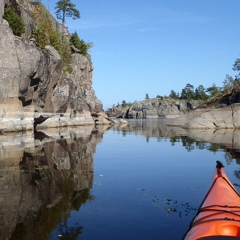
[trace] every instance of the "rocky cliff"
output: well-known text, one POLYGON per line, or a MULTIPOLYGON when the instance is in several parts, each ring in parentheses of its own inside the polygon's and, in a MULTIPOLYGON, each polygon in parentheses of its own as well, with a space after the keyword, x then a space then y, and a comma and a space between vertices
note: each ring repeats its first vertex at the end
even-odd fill
POLYGON ((135 103, 130 106, 124 106, 120 105, 112 108, 107 111, 108 117, 133 118, 172 118, 168 121, 168 125, 175 126, 180 126, 189 129, 240 129, 240 83, 236 83, 236 84, 219 93, 206 101, 164 99, 149 99, 135 103))
POLYGON ((184 114, 194 109, 202 103, 202 101, 198 101, 194 100, 193 101, 183 100, 165 99, 163 100, 156 98, 153 99, 147 99, 143 101, 137 102, 136 102, 130 106, 128 106, 124 107, 120 105, 108 110, 107 113, 109 117, 134 118, 174 118, 184 114))
MULTIPOLYGON (((31 36, 34 24, 33 13, 35 5, 32 0, 24 0, 20 1, 14 0, 0 0, 0 73, 0 122, 1 124, 0 131, 17 131, 30 130, 36 127, 37 129, 51 127, 70 126, 92 124, 110 123, 103 111, 102 103, 98 100, 92 87, 92 79, 93 65, 90 59, 84 56, 78 51, 72 52, 72 57, 71 72, 64 71, 63 60, 53 46, 47 44, 43 49, 38 48, 31 36), (4 13, 4 8, 10 4, 14 3, 20 11, 20 14, 25 23, 25 33, 20 37, 15 36, 8 23, 3 17, 4 13)), ((70 33, 63 27, 54 20, 57 31, 61 31, 68 40, 70 33)))

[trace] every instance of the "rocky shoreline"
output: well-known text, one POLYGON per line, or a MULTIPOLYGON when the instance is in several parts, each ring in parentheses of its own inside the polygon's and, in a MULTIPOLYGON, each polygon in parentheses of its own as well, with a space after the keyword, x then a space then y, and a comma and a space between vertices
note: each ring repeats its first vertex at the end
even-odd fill
MULTIPOLYGON (((0 78, 0 132, 23 131, 53 127, 74 126, 89 125, 110 124, 115 123, 105 114, 101 101, 96 97, 94 89, 92 87, 92 73, 94 68, 90 57, 88 58, 77 51, 72 51, 71 71, 68 73, 64 67, 64 63, 59 54, 51 45, 47 45, 43 48, 39 48, 36 43, 36 40, 31 38, 35 22, 34 23, 33 13, 42 9, 47 12, 42 6, 40 2, 36 3, 30 0, 14 1, 5 0, 0 2, 0 50, 1 54, 0 63, 0 69, 1 73, 0 78), (4 12, 4 7, 11 3, 18 8, 26 26, 25 32, 21 37, 15 36, 7 21, 3 18, 4 12)), ((66 40, 70 39, 71 35, 65 27, 59 23, 52 17, 52 23, 56 31, 60 34, 64 36, 66 40)))
POLYGON ((152 98, 154 99, 148 99, 141 101, 133 103, 131 106, 127 106, 123 107, 122 105, 117 106, 110 109, 106 112, 109 117, 117 117, 129 119, 134 118, 136 119, 141 118, 175 118, 179 116, 187 113, 195 109, 201 104, 203 103, 203 101, 191 100, 185 100, 163 99, 163 100, 156 98, 152 98))
MULTIPOLYGON (((240 86, 238 82, 228 94, 223 93, 220 97, 211 99, 206 102, 196 100, 172 99, 160 99, 156 98, 143 100, 124 107, 120 105, 104 111, 102 102, 98 99, 92 86, 92 73, 94 69, 91 57, 87 57, 72 48, 72 53, 71 71, 64 70, 64 63, 56 49, 50 43, 43 48, 39 48, 36 43, 36 39, 31 38, 34 25, 33 13, 40 2, 34 3, 30 0, 22 0, 21 2, 14 0, 2 0, 0 4, 0 50, 1 54, 0 63, 0 125, 1 123, 0 132, 8 132, 34 130, 50 128, 73 127, 87 125, 100 125, 123 124, 128 122, 123 119, 154 118, 171 118, 171 126, 179 126, 190 129, 222 129, 226 128, 235 129, 240 128, 239 112, 240 94, 240 86), (10 2, 16 5, 26 26, 25 32, 21 37, 15 36, 7 21, 3 18, 5 6, 9 5, 10 2)), ((71 35, 65 27, 58 23, 52 16, 53 25, 57 31, 69 40, 71 35)))
POLYGON ((240 104, 236 103, 228 106, 211 110, 212 109, 199 109, 179 117, 171 120, 169 124, 169 125, 174 126, 180 126, 184 128, 191 129, 239 129, 240 127, 240 104))

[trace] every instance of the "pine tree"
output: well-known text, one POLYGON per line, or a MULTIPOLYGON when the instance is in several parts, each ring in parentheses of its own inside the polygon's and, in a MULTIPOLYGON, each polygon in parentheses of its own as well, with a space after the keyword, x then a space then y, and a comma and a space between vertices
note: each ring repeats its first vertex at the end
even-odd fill
POLYGON ((64 25, 65 23, 65 19, 66 17, 70 17, 74 19, 80 18, 80 13, 75 7, 77 6, 74 4, 69 0, 59 0, 56 4, 56 5, 55 9, 57 10, 56 12, 57 18, 62 20, 62 24, 64 25))

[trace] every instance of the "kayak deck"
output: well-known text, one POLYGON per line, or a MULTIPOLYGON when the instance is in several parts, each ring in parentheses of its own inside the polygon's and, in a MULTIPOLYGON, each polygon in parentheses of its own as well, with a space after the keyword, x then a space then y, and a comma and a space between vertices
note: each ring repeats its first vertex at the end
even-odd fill
POLYGON ((185 240, 206 239, 215 239, 212 237, 219 237, 217 239, 232 239, 240 238, 240 195, 234 187, 226 175, 223 169, 217 164, 211 186, 206 195, 200 206, 197 214, 191 224, 190 229, 185 238, 185 240), (224 238, 220 238, 220 236, 227 236, 224 238))

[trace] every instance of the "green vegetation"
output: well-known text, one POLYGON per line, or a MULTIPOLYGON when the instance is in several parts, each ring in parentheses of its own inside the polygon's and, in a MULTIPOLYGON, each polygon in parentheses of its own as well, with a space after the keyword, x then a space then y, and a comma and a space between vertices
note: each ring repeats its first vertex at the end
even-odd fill
POLYGON ((47 45, 50 44, 50 39, 56 34, 53 29, 53 24, 50 17, 48 12, 45 7, 41 4, 36 4, 32 13, 32 15, 35 21, 34 29, 33 30, 32 37, 36 39, 37 43, 37 45, 39 48, 43 48, 47 45))
MULTIPOLYGON (((236 59, 236 60, 233 65, 233 70, 237 72, 235 79, 227 74, 223 82, 223 86, 218 88, 214 82, 211 87, 205 88, 201 85, 194 89, 194 86, 189 83, 188 84, 187 83, 185 88, 183 88, 180 95, 173 90, 172 89, 170 95, 169 93, 169 98, 175 99, 179 99, 200 100, 206 100, 217 95, 218 94, 226 93, 230 93, 235 85, 239 83, 240 79, 240 59, 236 59)), ((156 96, 159 97, 159 96, 160 95, 156 96)))
POLYGON ((124 99, 122 102, 122 107, 126 107, 127 105, 126 101, 124 99))
POLYGON ((74 19, 80 18, 80 13, 76 8, 75 9, 76 5, 72 3, 71 2, 70 0, 59 0, 56 4, 56 5, 55 9, 57 10, 56 13, 58 19, 62 20, 62 24, 64 25, 65 23, 65 19, 66 17, 70 17, 74 19))
MULTIPOLYGON (((35 21, 34 29, 32 35, 37 41, 37 46, 43 49, 47 45, 51 45, 57 50, 63 61, 64 65, 63 70, 69 72, 71 72, 72 55, 70 47, 72 45, 78 49, 79 49, 80 53, 90 59, 88 51, 93 45, 92 43, 87 43, 80 39, 77 32, 73 33, 70 40, 62 34, 57 31, 55 21, 44 6, 39 2, 34 3, 34 10, 32 14, 35 21)), ((56 9, 58 9, 57 13, 59 18, 65 23, 65 17, 70 16, 76 18, 78 15, 80 18, 80 13, 76 9, 74 10, 75 5, 70 2, 70 0, 61 0, 56 3, 56 9)))
MULTIPOLYGON (((44 49, 48 45, 52 45, 58 52, 60 56, 63 61, 63 70, 67 72, 71 72, 72 54, 70 46, 72 45, 78 49, 79 49, 80 53, 90 59, 90 55, 88 53, 89 49, 94 45, 91 43, 87 43, 80 39, 77 32, 73 33, 71 38, 69 42, 68 37, 58 31, 57 31, 55 19, 52 17, 44 5, 38 0, 34 0, 32 3, 33 9, 31 13, 35 23, 34 24, 32 33, 31 37, 33 37, 36 41, 37 47, 44 49)), ((15 35, 20 36, 25 32, 25 25, 23 19, 20 17, 19 2, 15 2, 14 6, 10 5, 5 8, 4 15, 3 17, 8 21, 10 26, 12 30, 15 35)), ((73 19, 80 18, 80 14, 73 3, 69 0, 61 0, 56 3, 56 7, 57 11, 56 13, 58 18, 61 19, 63 24, 65 23, 65 17, 72 17, 73 19)))
MULTIPOLYGON (((191 151, 195 149, 203 150, 204 149, 208 149, 209 151, 216 152, 219 150, 220 146, 218 144, 214 143, 200 142, 196 141, 193 139, 187 136, 175 136, 170 138, 170 141, 173 147, 176 143, 182 143, 182 146, 190 152, 191 151)), ((161 139, 158 140, 161 141, 161 139)))
MULTIPOLYGON (((172 89, 168 97, 162 97, 158 95, 157 94, 157 98, 164 99, 164 98, 179 99, 198 100, 206 100, 217 95, 217 94, 226 93, 230 93, 232 90, 233 86, 239 82, 239 79, 236 77, 235 81, 231 76, 227 75, 223 82, 223 87, 217 87, 215 83, 213 83, 211 87, 206 88, 205 89, 203 85, 199 85, 196 89, 191 83, 186 84, 185 88, 182 89, 181 94, 177 93, 173 90, 172 89)), ((240 71, 240 66, 239 69, 240 71)))
POLYGON ((25 31, 25 25, 23 19, 21 17, 14 8, 10 5, 4 9, 4 14, 3 18, 8 21, 9 25, 12 30, 14 35, 19 36, 21 36, 25 31))
MULTIPOLYGON (((170 98, 175 99, 179 99, 179 94, 177 93, 173 90, 171 90, 169 97, 170 98)), ((157 97, 159 98, 158 95, 157 97)))
MULTIPOLYGON (((219 95, 223 93, 227 94, 231 92, 233 88, 233 86, 240 82, 240 73, 236 76, 236 79, 233 79, 231 76, 227 75, 226 76, 223 82, 223 87, 217 87, 215 83, 213 83, 211 87, 206 88, 205 89, 203 85, 199 85, 196 89, 191 83, 186 84, 185 88, 182 89, 181 94, 178 93, 173 90, 172 89, 169 95, 170 96, 162 96, 158 95, 155 97, 161 100, 166 99, 177 99, 198 100, 203 100, 205 101, 215 96, 219 95)), ((240 72, 240 63, 240 59, 236 60, 234 67, 235 66, 234 70, 240 72)), ((128 105, 124 99, 122 102, 122 107, 124 107, 132 105, 130 102, 128 105)), ((149 99, 148 93, 147 95, 146 93, 145 99, 149 99)))
POLYGON ((36 4, 33 13, 33 17, 35 20, 36 24, 34 25, 34 29, 32 35, 37 41, 37 45, 39 48, 43 48, 47 45, 51 44, 58 52, 62 59, 64 64, 63 69, 65 71, 71 72, 71 68, 72 56, 69 44, 67 38, 62 34, 58 32, 54 26, 54 21, 49 13, 46 9, 42 4, 36 4))
POLYGON ((161 100, 165 99, 164 98, 163 96, 157 95, 156 97, 161 100))
MULTIPOLYGON (((117 107, 122 106, 123 107, 127 107, 128 106, 129 107, 135 103, 136 101, 134 103, 128 102, 128 103, 124 100, 123 100, 121 105, 118 103, 116 106, 117 107)), ((115 105, 113 105, 113 109, 114 107, 115 105)))
POLYGON ((78 49, 81 53, 83 55, 89 58, 88 50, 93 47, 92 43, 86 43, 82 40, 79 37, 76 31, 72 34, 70 41, 70 45, 71 44, 78 49))
MULTIPOLYGON (((233 65, 233 70, 237 72, 235 79, 227 74, 223 82, 223 86, 218 88, 214 82, 211 87, 206 88, 202 85, 200 85, 196 88, 195 89, 193 85, 189 83, 186 84, 185 88, 182 89, 181 94, 178 92, 171 90, 169 95, 168 96, 164 96, 158 95, 155 97, 161 100, 166 99, 178 99, 197 100, 201 100, 205 101, 209 99, 218 95, 220 96, 223 94, 230 94, 236 84, 240 84, 240 59, 236 59, 233 65)), ((124 107, 128 106, 128 105, 124 99, 121 106, 124 107)), ((147 95, 146 93, 145 99, 149 99, 148 93, 147 95)))

